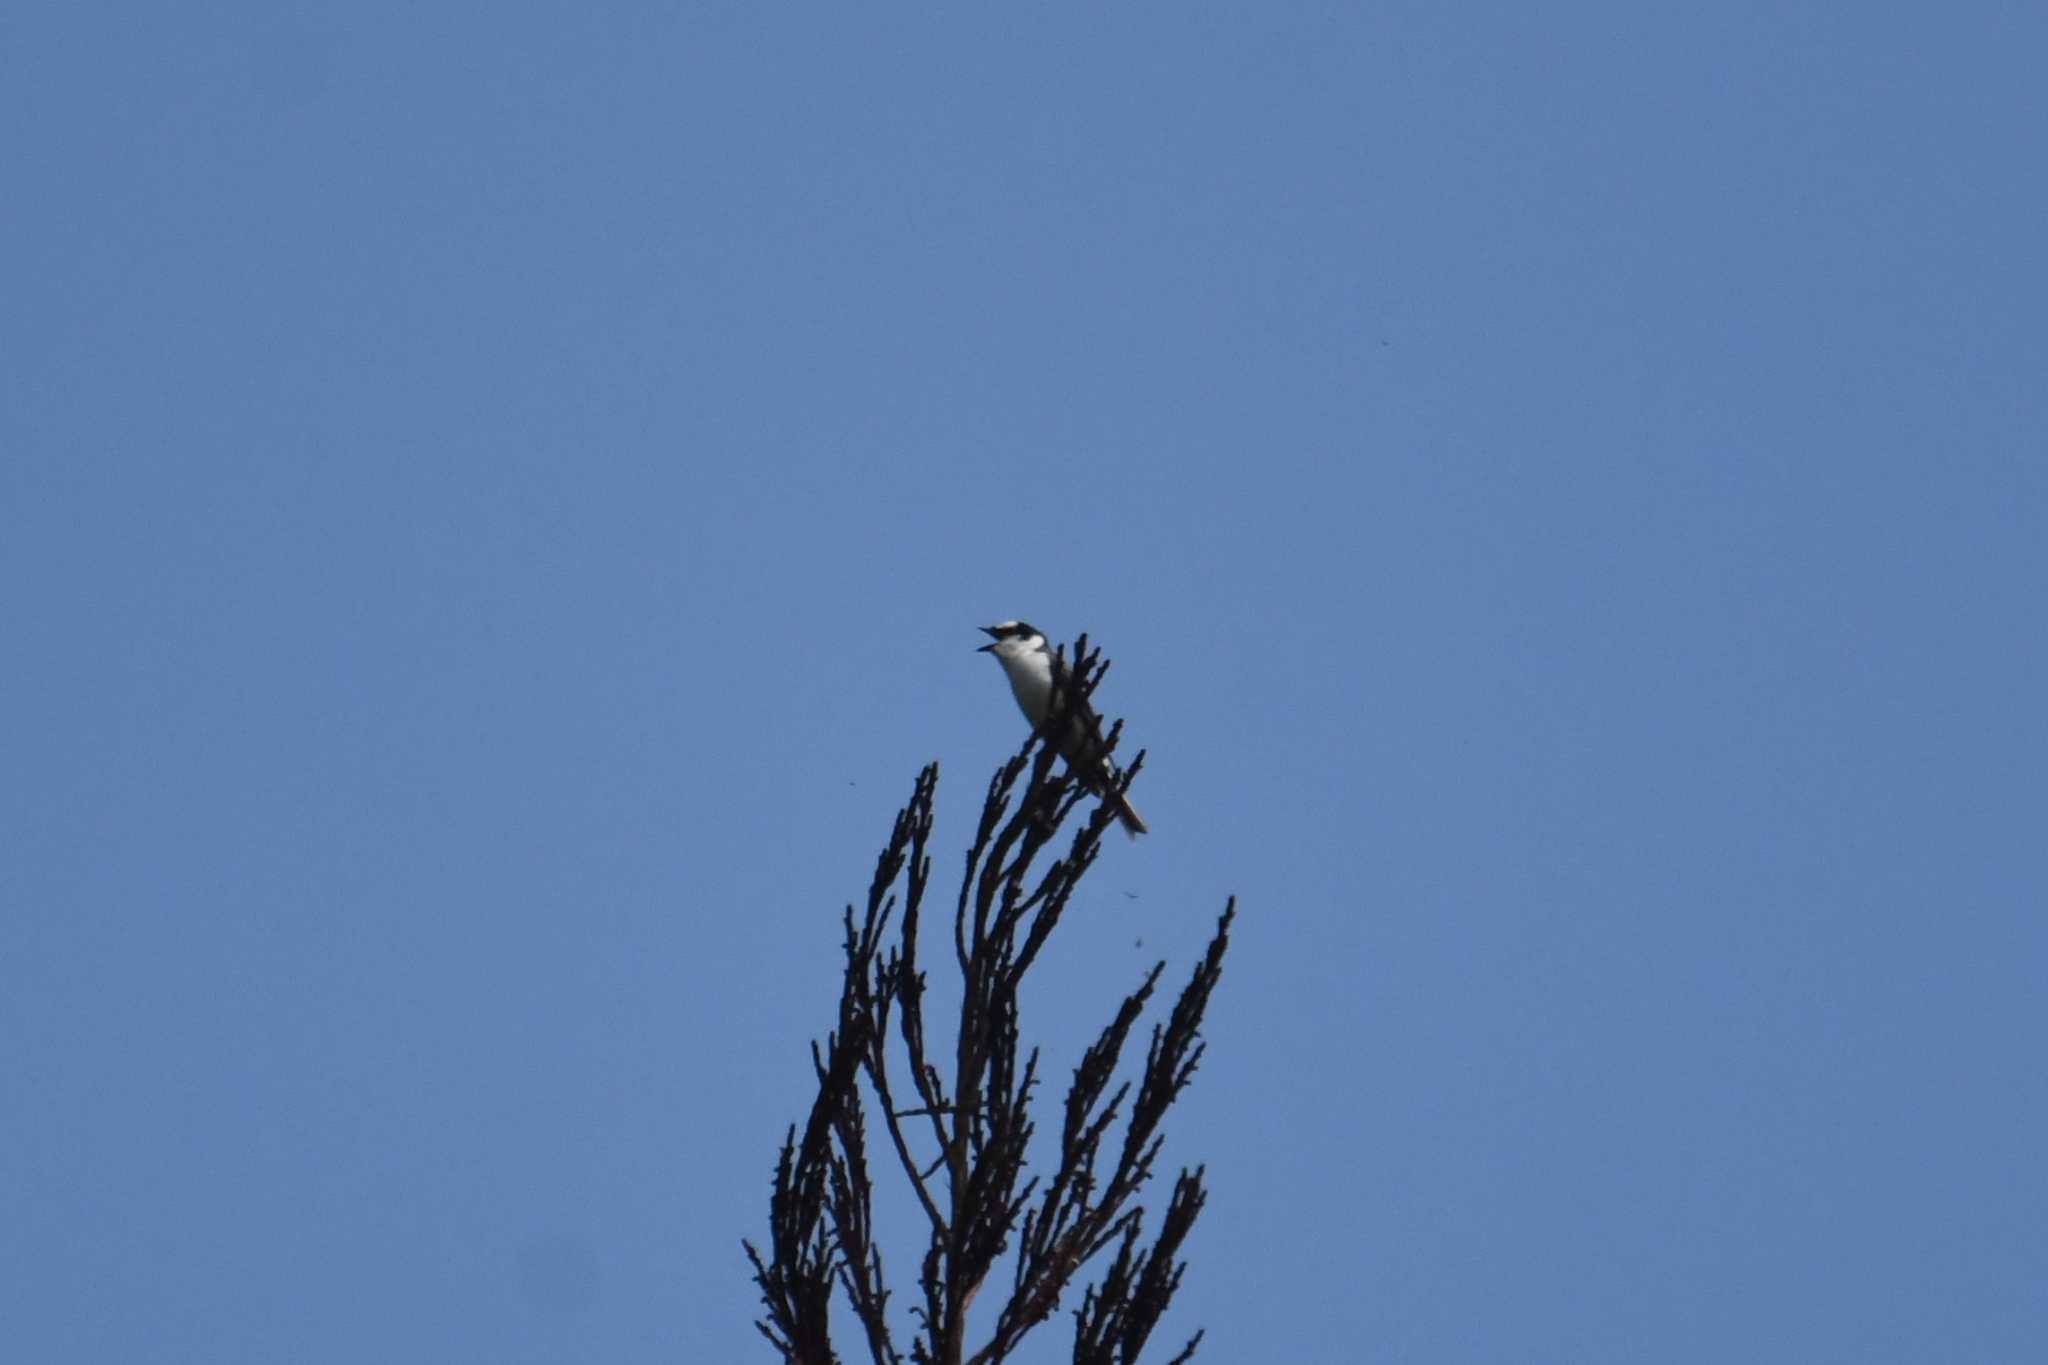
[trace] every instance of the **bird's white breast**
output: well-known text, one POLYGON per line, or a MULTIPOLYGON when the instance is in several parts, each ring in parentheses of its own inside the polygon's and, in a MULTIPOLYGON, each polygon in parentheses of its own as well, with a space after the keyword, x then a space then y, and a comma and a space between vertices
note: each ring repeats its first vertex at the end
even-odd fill
POLYGON ((1053 684, 1050 655, 1038 650, 1008 655, 999 650, 998 655, 1020 709, 1034 726, 1042 721, 1049 705, 1053 684))

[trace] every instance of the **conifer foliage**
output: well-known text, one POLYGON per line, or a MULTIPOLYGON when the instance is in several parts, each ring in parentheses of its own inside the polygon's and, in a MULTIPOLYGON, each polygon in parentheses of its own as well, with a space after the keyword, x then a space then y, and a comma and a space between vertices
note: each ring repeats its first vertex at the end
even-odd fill
MULTIPOLYGON (((845 971, 834 1029, 812 1051, 818 1090, 806 1121, 789 1129, 774 1172, 766 1249, 745 1243, 765 1310, 757 1327, 790 1365, 829 1365, 842 1359, 834 1344, 834 1288, 844 1301, 837 1320, 877 1365, 993 1365, 1068 1301, 1077 1365, 1137 1362, 1182 1280, 1182 1246, 1206 1199, 1203 1168, 1181 1169, 1150 1234, 1141 1198, 1163 1148, 1165 1116, 1190 1082, 1203 1052, 1200 1030, 1227 948, 1235 901, 1226 904, 1211 943, 1164 1019, 1153 1023, 1141 1066, 1126 1076, 1119 1064, 1166 968, 1161 961, 1142 978, 1081 1057, 1055 1116, 1059 1141, 1032 1148, 1042 1104, 1039 1049, 1024 1046, 1019 988, 1060 923, 1115 817, 1105 801, 1080 816, 1063 854, 1049 852, 1087 794, 1062 767, 1040 729, 992 778, 953 909, 952 942, 960 987, 958 1005, 929 998, 920 956, 928 902, 935 763, 923 769, 879 859, 863 912, 844 912, 845 971), (922 1211, 914 1290, 895 1288, 874 1232, 875 1166, 894 1167, 922 1211), (897 1292, 912 1295, 907 1313, 890 1311, 897 1292)), ((1087 698, 1108 668, 1080 637, 1072 686, 1087 698)), ((1167 1364, 1188 1361, 1202 1337, 1198 1331, 1167 1364)), ((1142 753, 1121 776, 1126 789, 1142 768, 1142 753)), ((1103 753, 1114 749, 1122 723, 1103 736, 1103 753)))

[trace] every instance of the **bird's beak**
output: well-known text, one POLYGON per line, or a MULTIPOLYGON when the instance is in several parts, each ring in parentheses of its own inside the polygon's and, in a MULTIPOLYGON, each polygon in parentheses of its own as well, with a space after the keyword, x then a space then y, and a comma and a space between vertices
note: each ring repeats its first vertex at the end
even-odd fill
POLYGON ((978 648, 976 652, 992 652, 996 647, 996 641, 1000 641, 1000 635, 994 627, 985 627, 977 628, 991 637, 991 643, 978 648))

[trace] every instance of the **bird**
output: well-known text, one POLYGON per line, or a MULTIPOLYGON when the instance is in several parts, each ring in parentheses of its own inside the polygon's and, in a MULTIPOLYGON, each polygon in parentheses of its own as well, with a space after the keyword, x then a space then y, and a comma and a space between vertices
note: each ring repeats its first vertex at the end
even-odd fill
POLYGON ((1069 689, 1070 671, 1064 659, 1050 649, 1043 633, 1024 621, 1010 620, 979 628, 992 639, 976 652, 991 653, 1003 668, 1018 705, 1035 730, 1043 724, 1056 695, 1064 708, 1070 700, 1074 712, 1064 725, 1055 726, 1049 738, 1081 783, 1113 805, 1116 817, 1132 838, 1150 831, 1117 784, 1122 775, 1107 755, 1099 751, 1103 742, 1101 722, 1086 698, 1069 689))

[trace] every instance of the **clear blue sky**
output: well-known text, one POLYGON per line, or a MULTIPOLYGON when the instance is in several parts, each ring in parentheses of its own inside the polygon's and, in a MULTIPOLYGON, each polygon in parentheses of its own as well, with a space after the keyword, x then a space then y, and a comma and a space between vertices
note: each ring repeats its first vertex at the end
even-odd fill
POLYGON ((766 1361, 738 1239, 761 1234, 775 1142, 808 1100, 807 1041, 829 1023, 838 925, 920 763, 940 760, 942 873, 1020 722, 973 626, 1012 615, 1103 642, 1117 663, 1100 697, 1152 757, 1136 796, 1156 833, 1112 848, 1037 987, 1054 1069, 1156 956, 1179 981, 1229 892, 1243 909, 1197 1086, 1173 1128, 1168 1162, 1207 1161, 1213 1186, 1174 1329, 1206 1324, 1213 1361, 2002 1362, 2048 1358, 2048 934, 2042 773, 2048 760, 2048 368, 2041 5, 1248 4, 1224 6, 315 5, 17 5, 0 26, 0 632, 0 1322, 19 1361, 766 1361))

